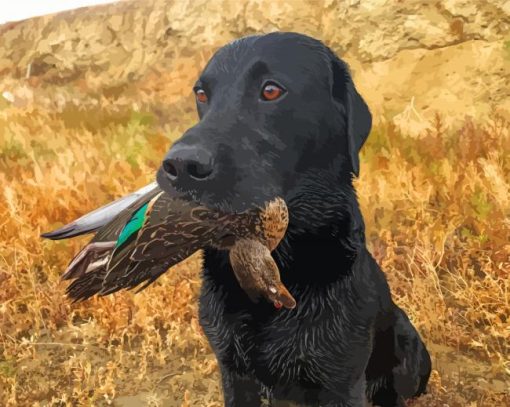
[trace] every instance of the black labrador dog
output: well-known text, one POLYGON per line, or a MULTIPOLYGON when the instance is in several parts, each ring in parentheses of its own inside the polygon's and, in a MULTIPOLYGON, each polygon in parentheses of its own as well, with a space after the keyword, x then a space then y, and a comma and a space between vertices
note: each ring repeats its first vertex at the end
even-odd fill
POLYGON ((261 405, 261 400, 273 405, 282 400, 309 406, 364 406, 368 400, 379 406, 402 406, 407 398, 415 397, 425 392, 431 369, 430 357, 420 337, 404 312, 393 303, 385 276, 365 247, 364 225, 351 179, 359 173, 359 151, 371 130, 371 113, 355 87, 346 64, 320 41, 297 33, 273 33, 239 39, 223 47, 213 56, 195 85, 199 122, 185 133, 171 148, 158 172, 158 184, 170 194, 179 193, 209 206, 238 212, 280 196, 287 201, 290 217, 287 234, 273 254, 281 272, 282 280, 298 303, 294 310, 278 310, 267 302, 253 303, 240 287, 232 271, 227 252, 209 249, 204 254, 203 283, 200 299, 200 322, 217 357, 221 371, 226 406, 248 407, 261 405))

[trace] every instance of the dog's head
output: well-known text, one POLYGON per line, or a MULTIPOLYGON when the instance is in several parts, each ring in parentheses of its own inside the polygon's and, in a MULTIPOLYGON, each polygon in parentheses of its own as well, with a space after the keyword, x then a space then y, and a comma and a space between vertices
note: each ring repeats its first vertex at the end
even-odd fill
POLYGON ((158 172, 158 183, 167 193, 183 195, 208 206, 235 211, 241 211, 263 203, 277 196, 297 200, 306 183, 310 188, 328 178, 340 183, 351 184, 351 177, 359 172, 358 154, 371 128, 371 115, 365 103, 356 90, 346 64, 321 42, 306 36, 294 33, 273 33, 268 35, 247 37, 233 42, 222 48, 212 57, 194 87, 200 121, 186 132, 169 150, 158 172))

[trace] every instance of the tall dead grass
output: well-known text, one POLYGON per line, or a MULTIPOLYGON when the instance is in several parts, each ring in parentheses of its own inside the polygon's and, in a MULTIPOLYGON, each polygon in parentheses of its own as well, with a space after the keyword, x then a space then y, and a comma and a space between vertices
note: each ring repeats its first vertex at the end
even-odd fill
MULTIPOLYGON (((152 114, 129 109, 55 112, 41 109, 5 107, 0 112, 0 404, 9 406, 48 405, 106 405, 115 400, 120 405, 129 402, 146 405, 221 406, 221 395, 217 365, 197 322, 196 298, 199 287, 200 255, 174 268, 150 288, 139 294, 126 292, 73 305, 64 297, 65 286, 59 279, 60 273, 84 240, 57 242, 41 241, 39 234, 151 181, 161 156, 182 129, 193 122, 195 115, 183 110, 177 128, 162 130, 152 114)), ((356 184, 367 227, 367 239, 372 252, 387 273, 396 301, 407 311, 433 351, 435 369, 430 394, 412 404, 416 406, 508 406, 510 322, 510 178, 510 126, 496 115, 481 124, 467 120, 461 129, 445 129, 438 116, 432 129, 418 138, 409 137, 386 123, 375 127, 362 155, 362 175, 356 184)))

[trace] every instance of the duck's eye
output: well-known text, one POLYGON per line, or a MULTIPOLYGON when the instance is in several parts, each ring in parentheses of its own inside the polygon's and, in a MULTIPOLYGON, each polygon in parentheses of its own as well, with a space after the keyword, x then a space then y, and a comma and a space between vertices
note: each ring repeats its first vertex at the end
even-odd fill
POLYGON ((199 88, 195 90, 195 92, 197 101, 201 103, 205 103, 209 100, 208 99, 206 92, 203 89, 199 88))
POLYGON ((285 90, 280 86, 272 82, 268 82, 266 83, 265 83, 262 89, 261 98, 264 100, 268 101, 272 101, 277 99, 281 97, 285 92, 285 90))

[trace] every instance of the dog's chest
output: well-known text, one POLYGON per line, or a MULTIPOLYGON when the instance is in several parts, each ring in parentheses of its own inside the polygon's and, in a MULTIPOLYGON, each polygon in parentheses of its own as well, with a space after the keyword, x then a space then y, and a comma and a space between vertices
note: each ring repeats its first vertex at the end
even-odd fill
POLYGON ((294 311, 284 311, 280 315, 253 335, 257 345, 254 349, 252 362, 256 370, 256 374, 261 381, 269 377, 273 382, 286 383, 319 383, 324 381, 323 373, 339 363, 344 348, 334 339, 343 335, 341 324, 334 322, 338 315, 324 315, 318 318, 299 316, 288 316, 282 314, 287 312, 291 313, 294 311))
POLYGON ((347 342, 341 339, 346 336, 345 330, 349 328, 341 313, 325 308, 310 310, 306 309, 307 304, 298 304, 297 309, 277 311, 261 304, 260 313, 266 312, 266 315, 256 314, 242 309, 236 312, 228 312, 228 306, 223 298, 217 297, 218 292, 211 292, 201 299, 201 324, 220 362, 241 374, 253 374, 263 383, 267 385, 299 383, 320 383, 327 380, 326 373, 337 369, 342 363, 342 357, 347 351, 347 342))

